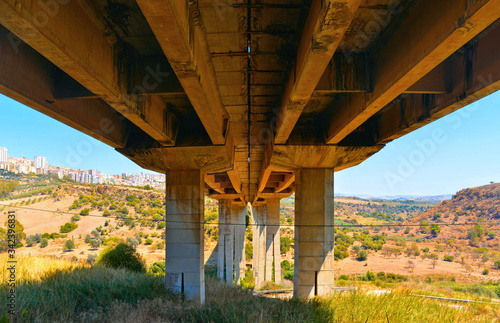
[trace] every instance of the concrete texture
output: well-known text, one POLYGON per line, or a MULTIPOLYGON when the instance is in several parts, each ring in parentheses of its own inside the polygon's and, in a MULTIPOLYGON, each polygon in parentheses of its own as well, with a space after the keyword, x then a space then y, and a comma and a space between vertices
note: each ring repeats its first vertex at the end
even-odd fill
POLYGON ((203 176, 199 170, 166 172, 166 253, 165 280, 166 286, 204 304, 205 296, 204 263, 204 211, 203 176))
POLYGON ((333 272, 334 268, 334 194, 333 185, 334 173, 333 169, 301 169, 295 174, 297 179, 295 210, 295 261, 294 284, 294 297, 309 297, 327 295, 333 292, 334 282, 333 272))
POLYGON ((253 266, 255 281, 255 285, 262 283, 265 279, 265 258, 266 236, 266 226, 265 226, 267 214, 267 208, 266 204, 261 203, 252 205, 252 215, 254 220, 253 239, 253 266))
POLYGON ((280 222, 280 199, 271 199, 267 201, 266 238, 266 256, 265 281, 272 281, 273 271, 274 273, 274 280, 277 284, 281 282, 281 273, 280 234, 280 230, 279 226, 280 222))
POLYGON ((245 256, 245 220, 247 212, 247 206, 243 205, 233 204, 231 210, 234 219, 235 214, 236 218, 234 229, 234 238, 235 242, 234 251, 234 264, 235 278, 236 284, 240 284, 242 278, 244 278, 245 274, 246 265, 245 264, 246 261, 245 256))

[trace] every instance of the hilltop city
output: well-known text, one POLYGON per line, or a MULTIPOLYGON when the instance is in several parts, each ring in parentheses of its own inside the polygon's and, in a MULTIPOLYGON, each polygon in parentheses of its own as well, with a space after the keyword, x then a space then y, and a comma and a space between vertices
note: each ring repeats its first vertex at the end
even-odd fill
POLYGON ((42 156, 34 156, 33 161, 24 157, 9 157, 8 149, 4 147, 0 147, 0 170, 6 171, 18 174, 34 174, 39 175, 43 174, 56 176, 61 179, 65 178, 73 180, 77 182, 89 184, 99 184, 103 185, 108 184, 134 186, 149 186, 158 189, 165 190, 165 174, 156 174, 138 173, 134 175, 126 173, 119 175, 104 174, 96 169, 86 170, 70 168, 61 166, 49 165, 46 158, 42 156))

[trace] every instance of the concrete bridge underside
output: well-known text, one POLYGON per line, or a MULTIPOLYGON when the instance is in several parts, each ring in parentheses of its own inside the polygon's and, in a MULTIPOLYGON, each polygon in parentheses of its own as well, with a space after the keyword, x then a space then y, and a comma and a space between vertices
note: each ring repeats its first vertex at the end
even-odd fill
POLYGON ((239 229, 247 204, 251 204, 256 225, 254 231, 254 269, 257 281, 269 279, 279 263, 279 231, 274 224, 279 223, 279 200, 296 192, 295 296, 327 295, 333 287, 333 172, 358 164, 383 148, 385 144, 497 90, 500 86, 500 0, 168 0, 1 0, 0 5, 0 92, 95 138, 109 145, 141 166, 167 175, 166 284, 204 301, 203 252, 203 197, 207 195, 219 200, 222 223, 219 247, 220 276, 230 281, 241 279, 244 233, 239 229))

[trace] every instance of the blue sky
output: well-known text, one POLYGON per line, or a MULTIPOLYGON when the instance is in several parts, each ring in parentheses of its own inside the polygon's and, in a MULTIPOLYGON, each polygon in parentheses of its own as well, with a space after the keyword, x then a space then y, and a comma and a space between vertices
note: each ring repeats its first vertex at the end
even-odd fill
MULTIPOLYGON (((355 195, 387 196, 402 195, 428 195, 451 194, 463 188, 487 184, 491 181, 500 182, 500 91, 390 143, 378 153, 359 165, 346 170, 335 173, 335 193, 355 195)), ((147 172, 108 146, 55 120, 4 96, 0 95, 0 147, 7 147, 11 157, 27 157, 31 159, 36 155, 45 156, 50 164, 85 169, 95 168, 105 173, 111 174, 147 172), (75 154, 76 147, 86 147, 85 154, 75 154)))

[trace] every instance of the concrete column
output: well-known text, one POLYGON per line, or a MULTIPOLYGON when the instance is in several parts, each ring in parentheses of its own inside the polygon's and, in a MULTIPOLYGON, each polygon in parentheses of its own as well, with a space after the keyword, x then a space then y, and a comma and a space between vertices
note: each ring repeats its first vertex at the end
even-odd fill
POLYGON ((202 173, 198 170, 166 172, 166 251, 165 279, 166 287, 182 293, 186 296, 204 304, 205 296, 204 263, 204 182, 202 173))
POLYGON ((267 210, 266 204, 257 204, 252 206, 254 221, 255 225, 253 239, 254 247, 253 264, 255 280, 255 285, 257 285, 264 281, 265 277, 265 264, 266 230, 266 225, 265 227, 267 210))
POLYGON ((281 282, 281 269, 280 265, 281 261, 280 248, 280 232, 279 228, 280 222, 280 199, 272 199, 267 201, 267 209, 266 228, 267 232, 266 237, 266 266, 265 277, 266 281, 271 281, 273 272, 274 272, 275 282, 281 282))
POLYGON ((232 214, 231 210, 231 206, 229 203, 229 212, 228 212, 225 239, 225 255, 226 277, 226 283, 233 284, 233 269, 234 247, 234 228, 233 223, 235 215, 232 214))
POLYGON ((217 256, 217 277, 222 280, 231 281, 232 283, 232 260, 233 244, 231 238, 231 229, 230 225, 231 217, 231 202, 228 200, 219 200, 219 234, 217 256), (229 266, 228 262, 230 256, 231 266, 229 266))
POLYGON ((233 204, 232 209, 232 215, 236 214, 236 219, 234 229, 235 250, 234 263, 235 276, 236 284, 240 284, 241 279, 244 278, 246 266, 245 263, 245 222, 247 211, 247 206, 243 205, 233 204))
POLYGON ((333 216, 334 208, 334 194, 333 185, 334 173, 333 169, 301 169, 296 173, 295 216, 295 261, 294 284, 294 297, 310 297, 330 294, 333 290, 334 284, 333 268, 334 262, 334 220, 333 216))

